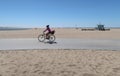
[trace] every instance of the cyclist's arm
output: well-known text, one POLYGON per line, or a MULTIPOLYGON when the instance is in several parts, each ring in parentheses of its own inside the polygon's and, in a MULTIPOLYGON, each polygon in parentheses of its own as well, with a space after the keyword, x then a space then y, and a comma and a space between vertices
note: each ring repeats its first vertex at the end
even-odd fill
POLYGON ((48 30, 46 29, 42 32, 46 32, 48 30))

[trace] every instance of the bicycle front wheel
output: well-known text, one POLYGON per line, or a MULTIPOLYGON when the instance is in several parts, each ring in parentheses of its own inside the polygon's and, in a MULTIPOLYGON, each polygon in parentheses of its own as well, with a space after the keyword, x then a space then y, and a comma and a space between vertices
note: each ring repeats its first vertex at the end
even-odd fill
POLYGON ((54 42, 56 38, 55 35, 50 35, 49 41, 52 42, 54 42))
POLYGON ((38 41, 40 42, 44 42, 45 40, 45 36, 43 34, 39 34, 41 35, 38 35, 38 41))

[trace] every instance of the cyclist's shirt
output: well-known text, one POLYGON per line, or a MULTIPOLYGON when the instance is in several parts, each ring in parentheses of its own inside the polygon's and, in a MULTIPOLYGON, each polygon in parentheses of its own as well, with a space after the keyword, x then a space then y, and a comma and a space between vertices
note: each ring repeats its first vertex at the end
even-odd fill
POLYGON ((47 32, 51 32, 51 29, 49 28, 46 28, 46 30, 44 30, 44 32, 49 31, 47 32))

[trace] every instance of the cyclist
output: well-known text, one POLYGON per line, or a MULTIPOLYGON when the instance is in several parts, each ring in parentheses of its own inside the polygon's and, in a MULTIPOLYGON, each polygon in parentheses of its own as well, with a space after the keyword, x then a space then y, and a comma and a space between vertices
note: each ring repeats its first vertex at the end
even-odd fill
POLYGON ((49 39, 49 35, 48 37, 49 34, 54 34, 55 31, 53 30, 52 32, 51 30, 49 26, 50 25, 46 25, 46 29, 42 32, 46 32, 47 31, 46 35, 46 39, 49 39))

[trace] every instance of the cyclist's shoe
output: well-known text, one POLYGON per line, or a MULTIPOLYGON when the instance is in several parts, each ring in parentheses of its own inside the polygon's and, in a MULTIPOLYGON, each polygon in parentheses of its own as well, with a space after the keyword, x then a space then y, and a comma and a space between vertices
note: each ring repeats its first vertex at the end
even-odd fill
POLYGON ((48 39, 49 39, 49 37, 45 38, 48 39))
POLYGON ((50 36, 48 36, 45 38, 49 40, 50 38, 50 36))

